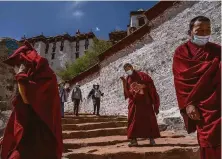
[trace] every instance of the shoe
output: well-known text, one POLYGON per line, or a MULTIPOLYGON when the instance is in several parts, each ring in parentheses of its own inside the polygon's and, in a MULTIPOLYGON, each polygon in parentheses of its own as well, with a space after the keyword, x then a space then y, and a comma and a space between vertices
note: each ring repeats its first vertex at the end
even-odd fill
POLYGON ((153 145, 151 146, 156 145, 155 140, 151 138, 149 139, 150 141, 150 145, 153 145))
POLYGON ((92 114, 95 115, 95 112, 92 114))
POLYGON ((134 147, 138 146, 137 140, 136 139, 132 139, 128 145, 130 147, 134 147))
POLYGON ((97 114, 97 116, 100 116, 100 114, 97 114))

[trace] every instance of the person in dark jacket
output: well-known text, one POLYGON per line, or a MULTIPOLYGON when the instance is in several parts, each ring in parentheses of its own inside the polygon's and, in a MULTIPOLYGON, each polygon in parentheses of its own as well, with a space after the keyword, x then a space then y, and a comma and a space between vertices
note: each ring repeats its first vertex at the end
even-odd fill
POLYGON ((93 88, 90 92, 88 96, 88 99, 91 97, 93 101, 94 110, 94 114, 93 112, 94 116, 97 110, 97 116, 101 115, 99 113, 100 109, 100 105, 101 97, 102 96, 105 94, 101 92, 99 88, 99 84, 95 84, 94 83, 93 88))
POLYGON ((64 117, 64 103, 67 102, 68 94, 68 92, 65 88, 65 83, 63 82, 62 81, 59 85, 59 92, 61 107, 61 115, 63 119, 64 117))
POLYGON ((80 87, 81 86, 77 83, 74 88, 72 92, 72 101, 74 104, 74 115, 78 116, 80 102, 82 102, 82 93, 80 87))

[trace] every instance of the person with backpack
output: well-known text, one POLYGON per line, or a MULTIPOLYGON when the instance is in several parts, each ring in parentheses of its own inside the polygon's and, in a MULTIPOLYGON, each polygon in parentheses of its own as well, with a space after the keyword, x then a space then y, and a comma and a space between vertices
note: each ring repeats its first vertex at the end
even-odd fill
POLYGON ((105 94, 101 92, 99 88, 100 87, 99 84, 95 84, 94 83, 93 88, 90 92, 88 96, 88 99, 91 97, 93 101, 94 110, 94 114, 93 112, 94 116, 97 111, 97 116, 98 116, 101 114, 99 113, 100 109, 100 105, 101 97, 105 94))
POLYGON ((81 103, 82 101, 82 93, 80 87, 81 86, 77 83, 74 88, 72 92, 72 101, 74 104, 74 115, 78 116, 79 110, 80 101, 81 103))

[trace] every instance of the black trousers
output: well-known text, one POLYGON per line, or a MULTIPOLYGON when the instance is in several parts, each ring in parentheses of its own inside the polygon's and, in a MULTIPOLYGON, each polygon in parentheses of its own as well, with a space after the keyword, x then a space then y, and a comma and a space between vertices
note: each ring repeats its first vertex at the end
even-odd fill
POLYGON ((97 116, 98 114, 99 116, 100 106, 100 98, 94 98, 93 101, 94 109, 94 113, 92 114, 95 114, 97 110, 97 116))
POLYGON ((74 105, 74 114, 77 115, 78 115, 79 111, 80 99, 73 99, 74 105))

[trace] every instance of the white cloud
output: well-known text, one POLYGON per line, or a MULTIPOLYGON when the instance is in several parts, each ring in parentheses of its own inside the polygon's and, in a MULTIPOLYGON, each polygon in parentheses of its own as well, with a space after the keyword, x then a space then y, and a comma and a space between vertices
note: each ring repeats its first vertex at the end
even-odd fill
POLYGON ((83 16, 84 14, 81 10, 76 10, 78 11, 74 11, 72 14, 73 16, 78 18, 83 16))
POLYGON ((97 31, 101 31, 100 30, 97 26, 95 30, 97 31))
POLYGON ((84 5, 84 1, 73 1, 71 5, 69 6, 72 8, 77 8, 81 6, 83 3, 84 5))
POLYGON ((66 4, 64 9, 63 7, 63 11, 62 9, 59 16, 61 18, 79 18, 85 15, 84 14, 82 7, 86 2, 84 1, 72 1, 67 3, 66 4))

